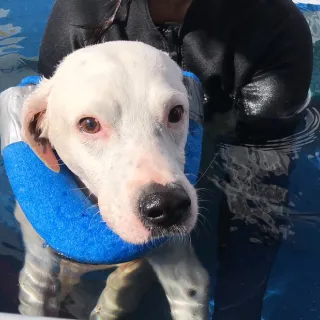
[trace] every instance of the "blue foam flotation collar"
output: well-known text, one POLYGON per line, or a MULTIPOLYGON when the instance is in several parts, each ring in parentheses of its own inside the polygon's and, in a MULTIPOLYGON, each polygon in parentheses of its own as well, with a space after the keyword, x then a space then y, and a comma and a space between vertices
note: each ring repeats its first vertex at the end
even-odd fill
MULTIPOLYGON (((78 188, 73 175, 66 166, 62 166, 60 172, 56 173, 47 168, 26 143, 21 141, 6 146, 3 151, 4 163, 10 183, 16 198, 27 218, 37 232, 45 241, 44 246, 48 246, 65 257, 81 263, 98 264, 115 264, 134 260, 143 256, 154 248, 162 244, 167 239, 159 239, 143 245, 134 245, 126 242, 110 229, 102 219, 98 207, 92 204, 78 188)), ((192 184, 196 183, 201 158, 203 129, 200 122, 190 119, 188 136, 186 148, 186 158, 185 173, 192 184)), ((39 83, 42 77, 34 76, 23 79, 19 86, 34 85, 39 83)), ((197 81, 199 86, 199 79, 191 73, 185 71, 184 76, 197 81)))

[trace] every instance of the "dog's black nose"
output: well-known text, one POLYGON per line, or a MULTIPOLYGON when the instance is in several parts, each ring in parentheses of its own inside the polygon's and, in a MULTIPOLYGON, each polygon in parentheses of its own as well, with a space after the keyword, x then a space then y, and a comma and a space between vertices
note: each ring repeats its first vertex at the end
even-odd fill
POLYGON ((191 201, 188 195, 184 189, 180 184, 169 184, 164 186, 159 184, 153 183, 146 188, 140 198, 140 212, 142 220, 148 227, 157 226, 167 228, 175 224, 179 223, 190 210, 191 201))

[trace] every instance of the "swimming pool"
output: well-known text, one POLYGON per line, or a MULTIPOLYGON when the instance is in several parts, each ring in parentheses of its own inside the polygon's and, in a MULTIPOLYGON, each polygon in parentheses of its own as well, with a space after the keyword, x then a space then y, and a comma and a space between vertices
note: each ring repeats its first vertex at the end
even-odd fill
MULTIPOLYGON (((212 306, 215 320, 243 319, 248 320, 309 320, 320 319, 320 252, 318 245, 320 238, 320 139, 319 129, 320 119, 320 7, 315 5, 299 5, 309 23, 313 35, 315 63, 312 85, 313 99, 311 105, 301 118, 300 126, 280 139, 268 141, 264 146, 245 144, 228 139, 218 140, 208 133, 203 144, 211 147, 204 149, 201 178, 198 185, 203 217, 194 235, 194 242, 202 261, 211 273, 214 302, 212 306), (221 218, 218 222, 218 212, 221 218)), ((16 84, 23 78, 36 72, 38 48, 48 14, 52 6, 52 1, 35 0, 26 2, 19 0, 3 0, 0 6, 0 91, 16 84)), ((18 227, 12 214, 15 202, 5 175, 2 159, 0 161, 0 312, 17 313, 18 291, 18 274, 23 262, 23 251, 18 227)), ((63 306, 61 316, 85 318, 102 287, 103 272, 96 272, 86 276, 63 306)), ((168 319, 168 309, 160 288, 156 284, 136 314, 136 319, 168 319)))

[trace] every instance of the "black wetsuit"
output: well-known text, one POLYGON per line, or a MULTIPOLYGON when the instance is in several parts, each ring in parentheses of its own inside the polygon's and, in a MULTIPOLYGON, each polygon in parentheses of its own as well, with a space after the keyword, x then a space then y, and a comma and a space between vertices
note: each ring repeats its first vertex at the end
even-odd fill
MULTIPOLYGON (((170 53, 183 69, 194 72, 202 81, 206 95, 206 115, 215 112, 223 112, 235 107, 239 110, 241 118, 245 120, 268 118, 277 119, 295 114, 305 103, 311 79, 312 69, 312 41, 308 25, 300 11, 291 0, 194 0, 187 12, 183 25, 155 26, 151 19, 147 0, 124 0, 113 25, 103 36, 102 41, 125 40, 138 40, 170 53)), ((107 0, 57 0, 48 22, 41 47, 39 72, 50 78, 59 60, 71 52, 86 45, 90 36, 90 28, 95 27, 111 14, 107 10, 107 0)))

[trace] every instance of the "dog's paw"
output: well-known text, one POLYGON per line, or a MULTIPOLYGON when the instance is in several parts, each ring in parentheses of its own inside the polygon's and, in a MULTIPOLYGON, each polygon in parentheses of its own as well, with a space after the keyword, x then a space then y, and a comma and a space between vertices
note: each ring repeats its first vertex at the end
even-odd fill
POLYGON ((207 271, 199 266, 195 269, 194 269, 190 278, 180 278, 179 283, 172 284, 171 289, 171 294, 167 296, 171 307, 172 318, 175 320, 209 320, 209 277, 207 271))
POLYGON ((148 256, 148 261, 152 266, 157 275, 159 280, 163 287, 170 305, 173 320, 209 320, 209 276, 207 272, 201 264, 196 255, 192 247, 179 242, 172 244, 168 244, 168 246, 164 246, 155 252, 148 256))

